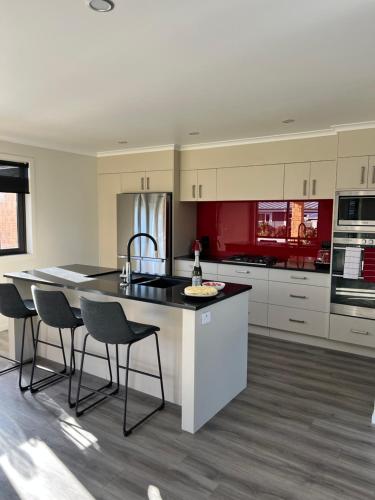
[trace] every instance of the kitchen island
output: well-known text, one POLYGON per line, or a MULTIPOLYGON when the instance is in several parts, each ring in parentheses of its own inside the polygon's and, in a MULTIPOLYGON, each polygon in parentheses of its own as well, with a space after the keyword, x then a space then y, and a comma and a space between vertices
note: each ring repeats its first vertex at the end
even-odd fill
MULTIPOLYGON (((160 326, 159 339, 166 400, 181 406, 181 428, 193 434, 247 386, 248 303, 248 293, 252 286, 228 283, 217 296, 204 302, 196 302, 181 296, 189 281, 181 278, 140 282, 145 277, 135 276, 135 283, 121 288, 118 270, 74 264, 69 266, 55 267, 5 274, 8 279, 16 285, 23 298, 31 298, 31 285, 35 284, 46 290, 60 289, 64 291, 71 305, 79 307, 79 297, 86 297, 93 300, 116 301, 121 304, 129 320, 160 326)), ((146 339, 132 347, 131 368, 155 373, 157 365, 153 339, 146 339)), ((154 396, 161 396, 158 380, 132 372, 129 377, 130 387, 154 396)), ((9 320, 10 356, 19 360, 21 340, 21 320, 9 320)), ((108 375, 106 363, 95 358, 86 357, 84 371, 104 378, 108 375)), ((57 342, 59 332, 42 324, 41 338, 49 342, 57 342)), ((49 346, 42 346, 40 352, 41 356, 60 362, 61 353, 49 346)), ((102 354, 103 345, 90 338, 88 348, 92 353, 102 354)), ((77 329, 75 347, 81 350, 85 328, 77 329)), ((126 350, 121 349, 120 363, 124 365, 126 350)), ((64 343, 69 348, 69 335, 64 335, 64 343)), ((29 335, 28 354, 32 351, 31 336, 29 335)))

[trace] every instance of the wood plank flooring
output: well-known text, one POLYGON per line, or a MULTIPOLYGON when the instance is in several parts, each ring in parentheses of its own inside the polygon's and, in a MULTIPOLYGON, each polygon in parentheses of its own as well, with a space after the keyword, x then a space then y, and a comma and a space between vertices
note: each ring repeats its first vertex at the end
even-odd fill
MULTIPOLYGON (((169 404, 126 440, 121 436, 122 406, 117 400, 106 403, 77 420, 66 404, 66 381, 54 386, 37 395, 21 394, 16 387, 17 372, 0 377, 0 500, 59 500, 63 499, 90 500, 146 500, 149 484, 158 487, 163 500, 278 500, 375 500, 375 429, 370 423, 375 391, 375 361, 346 354, 265 338, 252 336, 249 346, 249 387, 198 433, 193 435, 181 432, 179 408, 169 404)), ((156 401, 132 391, 129 410, 137 417, 156 401)))

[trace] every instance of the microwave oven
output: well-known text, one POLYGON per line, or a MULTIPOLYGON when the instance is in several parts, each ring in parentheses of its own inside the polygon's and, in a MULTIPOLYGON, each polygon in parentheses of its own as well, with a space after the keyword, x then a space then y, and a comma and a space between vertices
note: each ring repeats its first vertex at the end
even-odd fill
POLYGON ((335 218, 334 225, 335 231, 340 231, 353 232, 357 231, 368 232, 375 232, 375 191, 343 191, 336 193, 335 214, 335 218))

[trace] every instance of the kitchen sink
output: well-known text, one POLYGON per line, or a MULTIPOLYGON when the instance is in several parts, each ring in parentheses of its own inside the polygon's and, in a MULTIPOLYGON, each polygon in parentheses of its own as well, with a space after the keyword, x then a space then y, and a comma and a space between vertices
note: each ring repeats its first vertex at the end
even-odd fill
POLYGON ((138 284, 142 286, 145 286, 157 288, 164 288, 162 289, 173 287, 182 283, 180 282, 182 281, 171 278, 159 277, 161 278, 147 279, 142 278, 138 278, 139 281, 134 280, 133 283, 138 284))

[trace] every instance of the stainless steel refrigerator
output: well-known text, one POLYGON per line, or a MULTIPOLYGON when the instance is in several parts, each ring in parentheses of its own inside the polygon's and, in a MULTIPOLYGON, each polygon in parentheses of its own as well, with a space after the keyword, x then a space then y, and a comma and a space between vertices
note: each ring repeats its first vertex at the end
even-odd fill
POLYGON ((136 272, 163 275, 170 275, 172 270, 171 253, 171 210, 172 206, 171 193, 126 193, 117 195, 117 235, 118 265, 121 269, 127 256, 127 244, 130 237, 139 232, 145 232, 154 237, 158 245, 158 251, 156 257, 153 243, 149 238, 141 237, 134 240, 131 247, 131 259, 132 271, 136 272))

